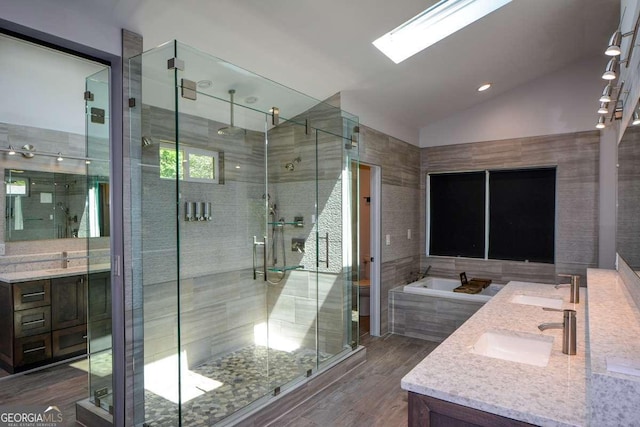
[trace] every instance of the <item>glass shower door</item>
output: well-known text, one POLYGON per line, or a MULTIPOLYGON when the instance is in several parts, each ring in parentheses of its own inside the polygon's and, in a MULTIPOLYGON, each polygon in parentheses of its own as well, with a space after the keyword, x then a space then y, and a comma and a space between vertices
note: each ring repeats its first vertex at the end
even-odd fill
MULTIPOLYGON (((253 403, 273 394, 270 382, 269 333, 267 309, 268 283, 265 279, 264 251, 268 244, 267 217, 270 201, 266 185, 266 145, 265 134, 267 115, 231 102, 230 87, 218 87, 214 90, 198 89, 195 98, 179 95, 177 120, 178 138, 175 147, 166 147, 176 150, 183 166, 178 182, 178 222, 180 275, 179 280, 179 322, 181 402, 181 425, 212 425, 249 407, 253 403)), ((201 63, 203 59, 187 49, 178 52, 187 64, 201 63)), ((182 79, 196 79, 200 70, 186 70, 179 73, 178 85, 183 84, 182 79)), ((247 97, 240 85, 234 95, 247 97)))
POLYGON ((87 305, 87 330, 89 369, 89 390, 90 400, 97 406, 108 412, 113 412, 113 387, 111 317, 110 226, 110 132, 109 101, 110 97, 109 80, 110 69, 108 67, 86 78, 86 159, 83 163, 86 170, 86 199, 84 212, 78 220, 75 228, 71 230, 73 235, 87 240, 87 277, 85 290, 87 305))

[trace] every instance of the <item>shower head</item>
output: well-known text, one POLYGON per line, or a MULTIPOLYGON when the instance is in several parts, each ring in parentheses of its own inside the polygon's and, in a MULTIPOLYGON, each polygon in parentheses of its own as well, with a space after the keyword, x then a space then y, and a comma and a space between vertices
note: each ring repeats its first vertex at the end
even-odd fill
POLYGON ((295 166, 301 162, 301 158, 302 157, 298 156, 292 161, 285 164, 285 168, 286 170, 291 172, 295 170, 295 166))
POLYGON ((145 147, 152 145, 154 142, 152 138, 148 136, 142 136, 141 141, 142 139, 142 146, 145 147))
POLYGON ((217 135, 234 137, 241 136, 245 134, 245 129, 234 126, 234 98, 235 90, 231 88, 228 92, 230 97, 230 126, 220 128, 217 132, 219 134, 217 135))

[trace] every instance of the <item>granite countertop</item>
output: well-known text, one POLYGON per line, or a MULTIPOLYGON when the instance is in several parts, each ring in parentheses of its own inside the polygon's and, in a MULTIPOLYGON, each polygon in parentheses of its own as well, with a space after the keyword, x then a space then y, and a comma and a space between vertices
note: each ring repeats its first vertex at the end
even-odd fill
POLYGON ((640 325, 640 314, 634 301, 618 273, 608 270, 588 269, 589 285, 588 289, 589 301, 589 362, 591 373, 591 418, 594 425, 606 425, 626 426, 637 425, 640 418, 640 408, 638 404, 640 396, 640 325))
POLYGON ((0 281, 6 283, 15 283, 28 281, 71 276, 89 273, 109 271, 111 267, 109 263, 91 265, 88 270, 87 266, 80 266, 64 268, 58 268, 43 270, 27 271, 7 273, 0 273, 0 281))
POLYGON ((587 375, 585 359, 587 343, 585 308, 587 302, 585 288, 580 288, 580 304, 569 304, 569 288, 554 289, 553 285, 513 281, 508 283, 504 288, 402 379, 402 389, 510 418, 542 426, 584 426, 587 419, 586 389, 587 375), (553 337, 553 344, 548 366, 540 367, 472 354, 470 350, 478 338, 486 331, 503 331, 508 334, 529 334, 553 337), (562 353, 562 329, 551 329, 541 332, 538 328, 539 323, 562 322, 562 312, 543 311, 541 307, 512 303, 510 298, 519 294, 563 299, 563 308, 575 309, 577 321, 577 355, 569 356, 562 353))

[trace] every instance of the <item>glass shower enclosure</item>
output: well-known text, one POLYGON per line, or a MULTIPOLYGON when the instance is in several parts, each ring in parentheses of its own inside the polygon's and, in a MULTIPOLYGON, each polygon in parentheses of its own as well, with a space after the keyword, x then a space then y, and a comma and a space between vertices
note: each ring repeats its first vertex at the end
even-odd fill
POLYGON ((351 169, 357 160, 358 118, 327 102, 319 101, 174 40, 130 60, 130 67, 140 73, 131 80, 131 97, 136 99, 132 120, 131 164, 133 252, 133 298, 135 310, 135 424, 205 426, 231 423, 305 381, 353 351, 357 345, 357 294, 353 286, 354 238, 352 200, 357 189, 352 182, 351 169))

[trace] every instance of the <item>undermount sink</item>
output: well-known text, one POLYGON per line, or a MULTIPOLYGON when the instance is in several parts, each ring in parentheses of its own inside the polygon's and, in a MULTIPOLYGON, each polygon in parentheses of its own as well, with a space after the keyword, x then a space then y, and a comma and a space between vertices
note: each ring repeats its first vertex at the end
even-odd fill
POLYGON ((470 352, 478 355, 542 367, 548 364, 553 342, 553 337, 521 333, 510 333, 506 331, 487 331, 480 336, 471 349, 470 352))
POLYGON ((524 295, 520 294, 512 297, 511 302, 513 303, 543 307, 558 309, 561 309, 563 305, 563 300, 556 298, 549 298, 530 295, 524 295))

